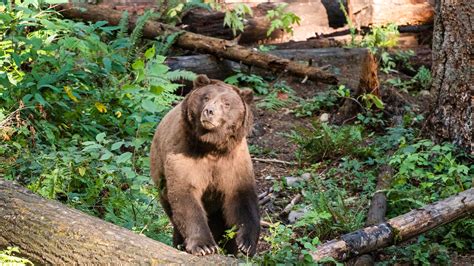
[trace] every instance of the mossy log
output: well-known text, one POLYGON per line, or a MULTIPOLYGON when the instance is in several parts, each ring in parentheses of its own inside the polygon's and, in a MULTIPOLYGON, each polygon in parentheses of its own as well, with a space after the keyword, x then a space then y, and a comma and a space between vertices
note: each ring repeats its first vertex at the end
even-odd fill
POLYGON ((371 252, 409 239, 439 226, 467 216, 474 212, 474 189, 472 188, 451 197, 426 206, 422 208, 413 210, 403 215, 391 219, 386 222, 364 228, 354 232, 344 235, 337 239, 332 240, 321 245, 311 254, 314 260, 318 261, 324 258, 331 257, 339 261, 343 261, 355 256, 371 252))
MULTIPOLYGON (((181 29, 168 25, 153 21, 147 21, 143 29, 143 36, 149 38, 154 38, 161 35, 173 32, 182 32, 177 39, 175 45, 188 50, 215 55, 220 58, 223 58, 270 70, 276 73, 286 72, 293 75, 328 84, 337 84, 338 80, 336 76, 316 67, 310 66, 269 54, 263 53, 250 48, 243 47, 231 41, 205 36, 181 30, 181 29)), ((121 18, 121 12, 111 9, 89 5, 81 5, 63 4, 56 8, 67 18, 82 19, 88 21, 108 21, 110 25, 118 25, 121 18)), ((131 18, 129 25, 130 30, 135 27, 136 18, 131 18)))
POLYGON ((197 257, 181 251, 128 230, 88 215, 57 202, 45 199, 36 195, 14 182, 4 180, 0 178, 0 249, 10 246, 20 247, 21 255, 40 265, 98 265, 102 264, 117 265, 137 265, 145 264, 149 265, 166 264, 230 265, 239 263, 236 259, 220 255, 197 257))

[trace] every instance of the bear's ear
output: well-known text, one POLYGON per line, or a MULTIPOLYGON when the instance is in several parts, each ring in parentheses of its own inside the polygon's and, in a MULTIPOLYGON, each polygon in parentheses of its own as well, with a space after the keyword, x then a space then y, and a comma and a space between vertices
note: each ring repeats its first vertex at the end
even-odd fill
POLYGON ((253 101, 253 93, 252 89, 247 88, 244 88, 240 89, 239 93, 242 98, 246 103, 250 105, 253 101))
POLYGON ((200 87, 207 85, 211 83, 211 80, 205 75, 198 75, 194 81, 193 82, 193 88, 197 88, 200 87))

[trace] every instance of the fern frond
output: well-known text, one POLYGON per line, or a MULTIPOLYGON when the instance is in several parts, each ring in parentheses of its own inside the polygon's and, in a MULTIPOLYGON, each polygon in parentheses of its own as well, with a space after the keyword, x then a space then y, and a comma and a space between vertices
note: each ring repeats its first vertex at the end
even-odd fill
POLYGON ((130 44, 128 53, 127 58, 128 58, 128 62, 131 62, 135 54, 137 44, 139 39, 142 37, 143 29, 148 19, 152 16, 153 12, 152 10, 147 10, 144 14, 137 19, 136 25, 130 36, 129 40, 130 44))
POLYGON ((119 31, 117 35, 117 38, 124 38, 128 32, 129 16, 128 11, 124 11, 121 16, 121 17, 118 27, 119 25, 119 31))
POLYGON ((176 41, 177 39, 184 31, 177 31, 179 32, 174 32, 165 36, 161 36, 157 38, 156 47, 157 51, 156 53, 160 55, 166 56, 168 52, 171 47, 176 41))
POLYGON ((195 79, 197 75, 193 72, 184 70, 174 70, 176 71, 171 71, 166 74, 166 78, 170 80, 170 81, 185 80, 189 80, 191 81, 195 79))

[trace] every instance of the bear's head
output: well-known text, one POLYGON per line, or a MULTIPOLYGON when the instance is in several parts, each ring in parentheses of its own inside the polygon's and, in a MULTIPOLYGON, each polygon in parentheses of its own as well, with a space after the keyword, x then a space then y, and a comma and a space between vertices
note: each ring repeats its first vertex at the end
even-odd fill
POLYGON ((253 92, 248 89, 241 89, 225 83, 221 81, 209 79, 206 75, 199 75, 194 82, 193 90, 186 96, 182 104, 182 114, 186 124, 187 135, 189 138, 189 143, 195 147, 197 151, 202 153, 213 152, 222 153, 232 150, 247 134, 251 127, 253 118, 250 108, 253 98, 253 92))

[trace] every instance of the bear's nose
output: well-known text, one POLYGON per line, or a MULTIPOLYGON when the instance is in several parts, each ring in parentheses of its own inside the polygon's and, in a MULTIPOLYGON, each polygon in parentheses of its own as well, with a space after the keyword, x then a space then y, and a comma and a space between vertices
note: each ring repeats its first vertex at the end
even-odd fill
POLYGON ((204 116, 207 118, 211 118, 214 114, 214 108, 212 107, 206 107, 203 111, 204 116))

